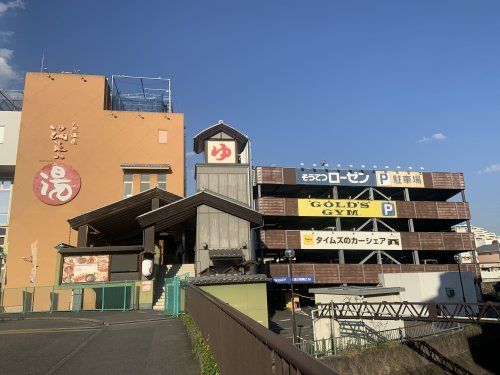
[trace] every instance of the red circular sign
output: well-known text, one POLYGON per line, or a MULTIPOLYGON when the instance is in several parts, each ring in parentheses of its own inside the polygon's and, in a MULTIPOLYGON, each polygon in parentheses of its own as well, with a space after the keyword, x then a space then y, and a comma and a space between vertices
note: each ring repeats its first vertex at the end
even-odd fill
POLYGON ((46 165, 39 171, 38 171, 33 180, 33 192, 41 201, 49 205, 60 205, 70 202, 78 193, 81 186, 81 179, 79 173, 69 165, 56 163, 46 165))

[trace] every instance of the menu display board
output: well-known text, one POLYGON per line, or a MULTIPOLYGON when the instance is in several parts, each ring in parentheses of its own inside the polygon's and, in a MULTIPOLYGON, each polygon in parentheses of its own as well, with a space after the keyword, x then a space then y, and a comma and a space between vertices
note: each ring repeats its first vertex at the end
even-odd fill
POLYGON ((90 255, 88 256, 68 256, 64 257, 62 273, 62 283, 77 283, 109 281, 109 271, 110 255, 90 255))

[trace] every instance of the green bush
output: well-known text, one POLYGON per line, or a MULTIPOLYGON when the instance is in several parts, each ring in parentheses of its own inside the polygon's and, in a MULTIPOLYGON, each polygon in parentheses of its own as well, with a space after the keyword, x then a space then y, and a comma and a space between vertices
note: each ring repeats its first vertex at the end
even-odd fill
POLYGON ((191 339, 193 348, 193 352, 199 361, 200 363, 200 375, 219 375, 220 371, 213 355, 208 344, 204 338, 201 332, 196 325, 189 314, 181 314, 180 317, 184 324, 188 333, 191 339))

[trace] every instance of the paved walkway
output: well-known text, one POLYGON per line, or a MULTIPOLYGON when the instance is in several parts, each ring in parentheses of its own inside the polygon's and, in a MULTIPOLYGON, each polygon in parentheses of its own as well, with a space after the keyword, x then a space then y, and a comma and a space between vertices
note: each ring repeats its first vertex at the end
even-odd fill
POLYGON ((179 319, 167 318, 157 311, 146 311, 34 314, 23 316, 0 317, 0 374, 122 374, 168 374, 183 375, 199 374, 198 364, 191 351, 191 344, 183 325, 179 319))

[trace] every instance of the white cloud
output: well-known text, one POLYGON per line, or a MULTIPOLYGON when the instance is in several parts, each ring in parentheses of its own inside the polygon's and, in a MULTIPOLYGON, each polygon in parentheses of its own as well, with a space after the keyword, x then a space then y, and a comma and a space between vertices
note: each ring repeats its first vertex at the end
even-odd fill
POLYGON ((482 170, 478 171, 479 174, 486 173, 496 173, 500 172, 500 164, 493 164, 487 167, 482 170))
POLYGON ((446 139, 447 137, 442 133, 436 133, 429 137, 425 136, 418 140, 418 143, 422 143, 427 142, 432 140, 441 141, 446 139))
POLYGON ((15 8, 24 9, 25 7, 25 5, 23 0, 13 0, 15 1, 1 2, 0 3, 0 17, 4 15, 9 9, 17 9, 15 8))
POLYGON ((20 78, 19 74, 12 65, 13 50, 8 49, 4 48, 0 48, 0 87, 5 87, 9 83, 20 78))
POLYGON ((12 36, 13 36, 14 32, 10 31, 0 31, 0 43, 5 43, 9 41, 12 36))
POLYGON ((442 133, 437 133, 433 134, 431 138, 437 140, 442 140, 446 139, 446 136, 442 133))
POLYGON ((191 157, 197 155, 194 151, 190 151, 186 153, 187 158, 188 157, 191 157))

